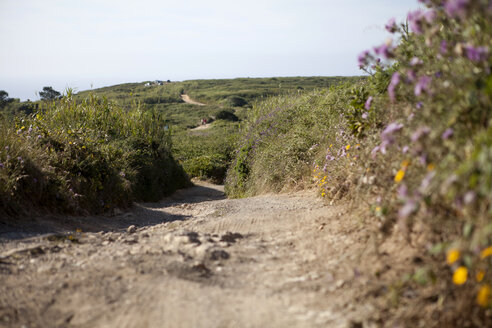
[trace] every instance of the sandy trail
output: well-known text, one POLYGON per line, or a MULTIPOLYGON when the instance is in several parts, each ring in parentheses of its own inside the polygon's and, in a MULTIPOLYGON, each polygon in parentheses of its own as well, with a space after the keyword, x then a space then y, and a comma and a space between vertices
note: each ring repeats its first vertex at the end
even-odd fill
POLYGON ((200 106, 205 106, 206 104, 195 101, 191 99, 188 95, 184 94, 183 95, 182 93, 181 98, 185 103, 187 103, 200 106))
POLYGON ((86 224, 84 231, 15 240, 3 238, 0 244, 0 326, 12 327, 176 327, 363 327, 378 314, 368 295, 382 286, 364 266, 368 261, 371 267, 379 267, 370 242, 370 235, 357 220, 346 220, 347 205, 325 206, 311 191, 240 199, 224 199, 222 186, 200 183, 158 203, 140 204, 131 212, 111 218, 86 218, 79 224, 86 224), (101 228, 107 232, 84 232, 91 227, 93 231, 101 228))

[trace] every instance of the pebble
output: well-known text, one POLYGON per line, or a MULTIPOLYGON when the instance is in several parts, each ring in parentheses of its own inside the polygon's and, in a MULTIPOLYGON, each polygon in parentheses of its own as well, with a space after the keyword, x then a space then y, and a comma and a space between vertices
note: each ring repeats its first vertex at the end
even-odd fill
POLYGON ((130 225, 127 229, 127 233, 131 234, 136 232, 137 229, 135 225, 130 225))

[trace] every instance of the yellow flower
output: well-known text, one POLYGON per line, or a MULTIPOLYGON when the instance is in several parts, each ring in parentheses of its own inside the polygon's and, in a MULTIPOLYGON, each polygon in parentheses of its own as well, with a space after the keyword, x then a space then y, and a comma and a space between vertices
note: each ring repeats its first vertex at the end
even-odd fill
POLYGON ((351 146, 350 144, 345 147, 347 151, 348 150, 349 150, 351 146))
POLYGON ((477 282, 481 282, 483 279, 485 275, 485 271, 483 270, 479 270, 476 275, 476 278, 477 282))
POLYGON ((381 212, 381 207, 379 206, 378 205, 375 209, 376 212, 381 212))
POLYGON ((333 146, 333 144, 330 144, 329 148, 332 148, 333 146))
POLYGON ((432 171, 435 169, 435 165, 433 163, 429 163, 431 164, 428 164, 427 169, 427 171, 431 172, 432 171))
POLYGON ((486 284, 482 286, 481 286, 477 295, 477 302, 480 306, 485 307, 487 307, 489 304, 491 293, 491 289, 490 285, 486 284))
POLYGON ((403 168, 407 168, 410 164, 410 160, 406 159, 401 163, 401 167, 403 168))
POLYGON ((488 247, 481 251, 480 255, 481 259, 484 259, 492 255, 492 246, 488 247))
POLYGON ((327 194, 323 192, 321 195, 323 197, 327 196, 325 195, 327 194))
POLYGON ((405 173, 405 171, 401 169, 400 169, 395 176, 394 181, 397 183, 401 182, 404 177, 405 173))
POLYGON ((468 270, 466 267, 462 266, 461 266, 457 268, 453 275, 453 283, 457 285, 462 285, 467 281, 468 275, 468 270))
POLYGON ((456 249, 452 249, 448 251, 447 256, 447 263, 450 265, 456 262, 460 257, 460 251, 456 249))

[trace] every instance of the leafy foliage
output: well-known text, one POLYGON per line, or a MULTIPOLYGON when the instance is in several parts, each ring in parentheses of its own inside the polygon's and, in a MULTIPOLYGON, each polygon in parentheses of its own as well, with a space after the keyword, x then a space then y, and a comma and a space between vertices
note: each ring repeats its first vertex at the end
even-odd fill
POLYGON ((50 104, 32 116, 16 117, 14 121, 4 120, 0 122, 2 134, 0 141, 0 211, 10 215, 24 213, 34 208, 46 208, 51 211, 74 212, 97 212, 106 211, 117 206, 126 207, 134 200, 156 200, 187 184, 187 179, 181 167, 176 164, 170 152, 171 144, 169 132, 165 130, 162 117, 153 111, 143 112, 137 108, 127 111, 106 100, 92 96, 79 103, 75 101, 70 93, 59 102, 50 104))
POLYGON ((39 94, 41 100, 53 100, 58 99, 61 95, 61 93, 55 90, 51 87, 49 86, 45 86, 44 88, 43 86, 43 91, 40 91, 39 94))

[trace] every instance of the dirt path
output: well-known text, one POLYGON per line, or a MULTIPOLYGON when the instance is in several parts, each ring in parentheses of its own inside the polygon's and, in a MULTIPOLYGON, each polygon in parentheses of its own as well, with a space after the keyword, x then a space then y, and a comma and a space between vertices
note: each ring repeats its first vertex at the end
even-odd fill
POLYGON ((374 271, 385 266, 375 257, 370 235, 357 220, 347 220, 347 205, 326 206, 310 192, 263 196, 237 200, 223 199, 223 187, 202 183, 158 203, 141 204, 131 212, 108 218, 72 219, 89 229, 94 227, 114 230, 105 232, 77 232, 16 240, 3 238, 0 247, 0 326, 11 327, 326 327, 361 327, 377 319, 376 303, 372 299, 384 284, 374 279, 374 271))
POLYGON ((205 106, 206 104, 195 101, 191 99, 188 95, 184 94, 182 94, 181 97, 182 100, 186 103, 192 104, 200 106, 205 106))
POLYGON ((210 123, 205 123, 207 124, 200 125, 194 128, 190 129, 190 131, 200 131, 205 130, 210 128, 212 124, 210 123))

